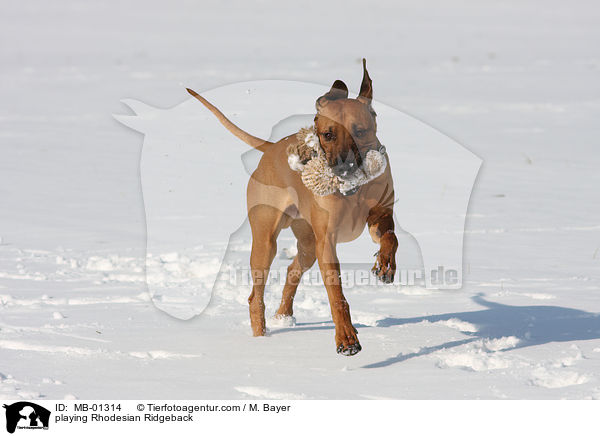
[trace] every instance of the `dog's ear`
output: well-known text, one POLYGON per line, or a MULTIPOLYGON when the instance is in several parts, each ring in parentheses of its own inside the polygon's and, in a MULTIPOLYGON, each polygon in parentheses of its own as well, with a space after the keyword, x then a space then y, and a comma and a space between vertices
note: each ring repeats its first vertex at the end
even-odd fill
POLYGON ((348 97, 348 89, 345 83, 340 80, 336 80, 333 84, 329 92, 318 98, 316 102, 316 107, 317 111, 318 111, 331 101, 340 99, 344 99, 348 97))
POLYGON ((360 101, 366 104, 370 104, 373 98, 373 92, 372 81, 368 73, 366 66, 366 60, 367 59, 363 58, 363 77, 359 95, 357 98, 360 101))

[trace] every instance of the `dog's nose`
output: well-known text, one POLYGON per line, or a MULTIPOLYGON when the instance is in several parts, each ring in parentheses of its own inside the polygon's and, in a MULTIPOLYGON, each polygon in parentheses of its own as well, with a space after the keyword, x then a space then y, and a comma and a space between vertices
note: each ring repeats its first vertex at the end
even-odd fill
POLYGON ((342 177, 348 176, 350 174, 354 171, 356 167, 356 163, 354 162, 343 162, 333 167, 333 171, 335 175, 342 177))

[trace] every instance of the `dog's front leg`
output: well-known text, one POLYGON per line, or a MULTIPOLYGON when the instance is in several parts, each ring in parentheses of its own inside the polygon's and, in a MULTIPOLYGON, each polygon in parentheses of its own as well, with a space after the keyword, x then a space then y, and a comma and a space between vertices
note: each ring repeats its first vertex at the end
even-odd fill
MULTIPOLYGON (((349 305, 342 292, 340 267, 336 251, 336 234, 330 230, 336 226, 321 226, 317 224, 313 226, 315 232, 317 257, 319 266, 327 292, 333 321, 335 326, 335 335, 336 349, 338 353, 349 356, 358 353, 361 349, 357 335, 357 331, 352 324, 350 314, 349 305)), ((317 220, 313 220, 314 225, 317 220)))
POLYGON ((372 270, 377 277, 385 283, 392 283, 396 270, 395 256, 397 251, 398 243, 394 230, 393 209, 381 206, 375 206, 369 212, 367 223, 369 228, 369 232, 374 242, 380 246, 375 264, 372 270))
POLYGON ((338 353, 349 356, 358 353, 361 349, 357 335, 357 330, 352 326, 350 314, 349 305, 343 294, 341 284, 340 266, 337 257, 335 246, 334 235, 328 235, 323 239, 317 241, 317 256, 319 265, 327 292, 333 320, 335 327, 335 333, 336 349, 338 353))

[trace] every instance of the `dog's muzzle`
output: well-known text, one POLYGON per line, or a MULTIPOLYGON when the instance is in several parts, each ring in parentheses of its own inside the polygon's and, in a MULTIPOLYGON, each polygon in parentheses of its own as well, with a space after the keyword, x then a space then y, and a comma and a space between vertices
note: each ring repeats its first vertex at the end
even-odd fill
POLYGON ((354 162, 347 162, 336 165, 332 169, 334 174, 339 177, 342 178, 348 177, 352 175, 357 169, 358 167, 356 163, 354 162))
POLYGON ((342 193, 343 196, 351 196, 353 195, 359 190, 360 186, 357 186, 353 188, 342 193))
MULTIPOLYGON (((362 160, 363 164, 360 168, 353 162, 340 164, 333 168, 332 169, 341 182, 346 185, 346 189, 341 189, 340 192, 345 196, 350 196, 355 194, 366 181, 360 181, 356 180, 366 176, 369 179, 369 170, 372 164, 369 160, 369 151, 362 160)), ((383 157, 386 153, 386 149, 384 145, 379 144, 379 148, 370 150, 370 152, 376 151, 383 157)))

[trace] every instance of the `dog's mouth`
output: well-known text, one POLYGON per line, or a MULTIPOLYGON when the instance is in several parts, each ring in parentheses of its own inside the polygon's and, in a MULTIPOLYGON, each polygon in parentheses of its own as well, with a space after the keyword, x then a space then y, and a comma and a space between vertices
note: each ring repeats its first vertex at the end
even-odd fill
POLYGON ((355 165, 348 170, 340 173, 335 172, 337 177, 341 184, 344 188, 339 191, 344 196, 351 196, 355 194, 360 188, 362 184, 359 180, 365 177, 365 170, 362 165, 358 166, 355 165))
POLYGON ((357 186, 349 190, 343 192, 342 195, 345 196, 351 196, 355 194, 360 188, 360 186, 357 186))
POLYGON ((350 174, 341 175, 337 172, 337 177, 340 183, 339 190, 342 195, 347 196, 353 195, 359 190, 361 186, 369 182, 383 173, 386 167, 385 152, 385 147, 381 145, 378 150, 370 150, 362 161, 357 167, 353 167, 350 174))
POLYGON ((346 165, 342 168, 338 167, 334 167, 333 170, 334 174, 340 179, 344 181, 351 180, 357 173, 361 166, 354 163, 349 163, 351 164, 346 165))

